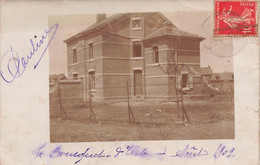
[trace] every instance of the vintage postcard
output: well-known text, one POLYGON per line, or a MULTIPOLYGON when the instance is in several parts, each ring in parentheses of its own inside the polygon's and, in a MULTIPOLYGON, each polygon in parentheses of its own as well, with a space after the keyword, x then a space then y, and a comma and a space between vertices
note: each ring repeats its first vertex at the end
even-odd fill
POLYGON ((257 165, 259 161, 259 65, 258 6, 257 1, 186 1, 164 1, 160 2, 132 1, 101 1, 97 2, 83 1, 54 1, 50 2, 40 1, 5 1, 1 3, 1 54, 0 58, 1 104, 1 143, 0 164, 122 164, 248 164, 257 165))

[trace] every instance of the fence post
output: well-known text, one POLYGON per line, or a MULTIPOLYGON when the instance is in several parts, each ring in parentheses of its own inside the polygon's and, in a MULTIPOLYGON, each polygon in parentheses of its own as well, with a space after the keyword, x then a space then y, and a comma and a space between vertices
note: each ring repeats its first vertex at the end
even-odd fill
MULTIPOLYGON (((180 110, 179 103, 178 88, 177 86, 178 82, 178 54, 176 50, 175 53, 175 88, 176 94, 177 104, 177 108, 179 112, 180 110)), ((180 92, 181 96, 182 112, 182 119, 184 123, 185 115, 188 121, 189 123, 190 121, 188 117, 187 113, 184 107, 183 100, 183 91, 182 84, 180 84, 181 86, 180 92)), ((176 45, 175 46, 176 48, 176 45)))
POLYGON ((62 106, 61 99, 62 101, 61 96, 61 92, 59 84, 59 79, 57 84, 58 88, 57 86, 58 90, 57 88, 58 91, 58 95, 59 103, 60 117, 62 117, 63 112, 65 114, 65 118, 67 118, 67 114, 62 106))
MULTIPOLYGON (((178 112, 180 113, 179 100, 178 91, 176 90, 178 90, 177 86, 178 82, 178 55, 176 50, 174 51, 175 61, 175 70, 174 68, 175 76, 175 86, 176 100, 178 112)), ((182 113, 182 119, 184 123, 184 115, 182 110, 181 115, 182 113)), ((175 47, 176 49, 176 45, 175 43, 175 47)))
POLYGON ((61 104, 61 96, 60 91, 59 82, 58 80, 57 85, 58 99, 59 103, 59 107, 60 117, 62 117, 61 104))
POLYGON ((92 120, 92 115, 93 117, 94 122, 96 122, 96 118, 95 114, 93 110, 92 101, 92 94, 90 80, 89 83, 89 103, 90 117, 91 122, 92 120))
MULTIPOLYGON (((190 122, 189 118, 186 111, 184 107, 183 98, 183 93, 182 89, 184 88, 181 88, 181 97, 182 109, 184 113, 184 114, 186 117, 188 122, 190 122)), ((183 120, 184 122, 184 118, 183 116, 183 120)))
POLYGON ((127 88, 127 93, 128 107, 128 113, 129 123, 135 123, 135 118, 130 106, 129 97, 129 93, 128 82, 126 82, 127 88))

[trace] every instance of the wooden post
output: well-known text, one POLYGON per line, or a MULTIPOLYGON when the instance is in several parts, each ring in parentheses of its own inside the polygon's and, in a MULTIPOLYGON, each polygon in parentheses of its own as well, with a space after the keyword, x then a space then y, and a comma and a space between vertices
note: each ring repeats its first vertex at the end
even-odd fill
MULTIPOLYGON (((177 86, 178 82, 178 59, 177 52, 175 49, 175 81, 176 79, 175 88, 176 93, 177 105, 178 111, 180 111, 179 101, 178 90, 177 86)), ((186 111, 184 107, 183 98, 183 89, 181 85, 181 92, 180 90, 181 97, 182 111, 181 110, 182 116, 183 123, 185 118, 186 117, 188 122, 190 122, 189 118, 186 111)))
POLYGON ((128 108, 128 113, 129 123, 135 123, 135 118, 130 106, 129 97, 129 93, 128 82, 126 82, 127 88, 127 94, 128 108))
POLYGON ((129 109, 130 105, 129 100, 129 95, 128 82, 127 83, 127 94, 128 108, 128 115, 129 123, 131 123, 130 116, 130 110, 129 109))
MULTIPOLYGON (((182 109, 184 113, 184 114, 186 117, 188 122, 190 122, 189 118, 186 111, 184 107, 183 98, 183 91, 182 93, 183 89, 184 88, 180 88, 182 89, 181 93, 181 97, 182 109)), ((183 122, 184 120, 184 115, 183 117, 183 122)))
MULTIPOLYGON (((179 101, 178 90, 177 86, 178 82, 178 61, 177 50, 175 50, 175 70, 174 68, 175 74, 175 85, 176 99, 177 106, 178 112, 180 112, 179 101)), ((182 117, 183 123, 184 121, 184 116, 183 111, 181 111, 182 117)))
POLYGON ((67 114, 63 107, 62 106, 61 99, 62 101, 61 96, 61 92, 59 84, 59 79, 57 85, 58 85, 57 89, 58 87, 58 93, 59 103, 60 117, 62 117, 63 112, 65 114, 65 118, 67 118, 67 114))
POLYGON ((59 80, 57 83, 57 89, 58 95, 59 105, 60 117, 62 117, 61 103, 61 96, 59 84, 59 80))
MULTIPOLYGON (((89 105, 90 115, 90 119, 92 122, 92 116, 93 118, 93 119, 96 123, 96 118, 95 114, 93 110, 92 101, 92 97, 91 84, 89 80, 89 105)), ((90 81, 90 78, 89 79, 90 81)))

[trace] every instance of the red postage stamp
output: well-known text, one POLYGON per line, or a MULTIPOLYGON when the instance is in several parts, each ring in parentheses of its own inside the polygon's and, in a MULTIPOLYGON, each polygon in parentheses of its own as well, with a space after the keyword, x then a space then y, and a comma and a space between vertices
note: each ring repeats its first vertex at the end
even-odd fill
POLYGON ((257 25, 258 27, 257 10, 257 2, 255 1, 227 1, 215 0, 215 7, 214 16, 215 18, 214 36, 258 36, 258 30, 257 25))

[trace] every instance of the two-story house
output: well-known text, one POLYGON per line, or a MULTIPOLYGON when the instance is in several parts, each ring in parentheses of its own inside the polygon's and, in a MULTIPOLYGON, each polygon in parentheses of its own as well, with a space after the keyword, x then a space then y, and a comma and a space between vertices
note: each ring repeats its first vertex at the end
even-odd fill
POLYGON ((175 98, 175 82, 181 88, 186 91, 188 95, 200 95, 204 76, 208 76, 211 72, 210 68, 200 68, 200 43, 204 38, 178 29, 172 22, 159 12, 151 12, 149 13, 132 13, 116 14, 107 18, 105 14, 101 14, 97 15, 97 22, 89 27, 85 30, 71 37, 64 41, 67 45, 68 71, 69 78, 82 79, 83 89, 83 95, 85 99, 89 96, 87 91, 92 91, 93 99, 119 99, 126 98, 126 87, 128 82, 131 97, 168 99, 175 98))

